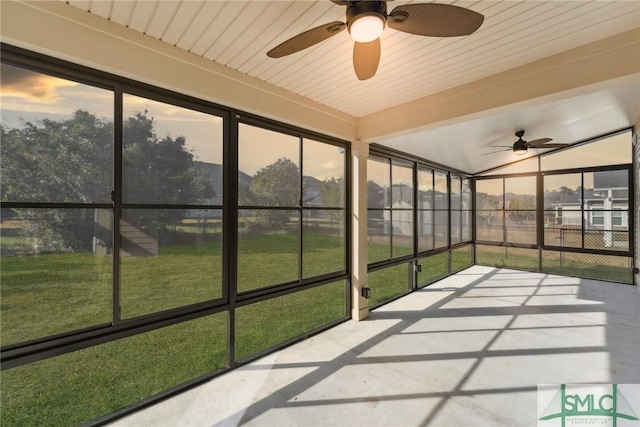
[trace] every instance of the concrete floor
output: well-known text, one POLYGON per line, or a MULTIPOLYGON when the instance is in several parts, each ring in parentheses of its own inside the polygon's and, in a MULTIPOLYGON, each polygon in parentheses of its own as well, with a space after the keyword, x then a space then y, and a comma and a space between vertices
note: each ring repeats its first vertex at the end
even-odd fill
POLYGON ((118 421, 114 426, 315 426, 536 426, 538 417, 536 385, 567 383, 640 383, 640 292, 634 286, 565 277, 475 266, 371 312, 371 318, 362 322, 349 321, 316 336, 216 378, 205 384, 118 421))

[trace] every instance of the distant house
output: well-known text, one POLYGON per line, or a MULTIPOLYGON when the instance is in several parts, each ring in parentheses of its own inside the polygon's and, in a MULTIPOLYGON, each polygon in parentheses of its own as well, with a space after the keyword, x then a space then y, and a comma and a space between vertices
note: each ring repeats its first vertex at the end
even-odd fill
MULTIPOLYGON (((223 166, 220 164, 200 162, 195 162, 198 168, 202 169, 208 178, 208 182, 212 185, 214 192, 214 196, 208 199, 202 200, 200 204, 206 205, 221 206, 223 203, 223 166)), ((190 219, 222 219, 222 211, 219 209, 188 209, 185 218, 190 219)), ((239 185, 244 185, 249 186, 251 182, 252 178, 247 174, 239 172, 239 185)))
MULTIPOLYGON (((616 239, 628 232, 629 220, 629 211, 628 174, 626 170, 617 170, 613 171, 602 171, 594 173, 594 188, 576 192, 571 196, 565 196, 559 203, 553 203, 545 208, 549 213, 551 208, 553 216, 546 219, 553 221, 552 226, 570 229, 583 227, 585 231, 594 230, 602 233, 605 248, 606 247, 616 246, 616 239)), ((625 238, 621 245, 627 245, 629 239, 625 238)))
POLYGON ((594 188, 581 191, 576 191, 574 195, 564 197, 561 202, 551 204, 551 208, 554 212, 554 225, 560 225, 570 227, 583 225, 582 209, 584 212, 584 229, 597 229, 604 230, 627 229, 629 222, 628 209, 629 205, 628 182, 628 175, 626 170, 614 171, 598 172, 594 174, 594 188))

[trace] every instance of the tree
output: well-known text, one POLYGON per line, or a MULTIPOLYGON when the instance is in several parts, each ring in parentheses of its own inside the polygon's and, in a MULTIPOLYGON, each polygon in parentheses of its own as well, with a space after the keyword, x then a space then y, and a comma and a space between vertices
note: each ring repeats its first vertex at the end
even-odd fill
MULTIPOLYGON (((299 206, 300 200, 300 171, 297 165, 287 158, 280 158, 276 162, 265 167, 257 171, 252 180, 249 188, 252 195, 252 199, 260 206, 278 207, 294 207, 299 206)), ((286 224, 290 218, 290 212, 286 210, 270 210, 264 209, 259 211, 257 221, 259 225, 276 229, 286 224)))
POLYGON ((70 119, 57 121, 45 119, 38 124, 24 122, 22 128, 7 129, 0 125, 1 149, 1 197, 3 201, 90 203, 107 203, 111 201, 110 194, 113 188, 113 123, 106 122, 83 110, 77 110, 70 119))
MULTIPOLYGON (((85 203, 112 203, 111 193, 114 188, 114 124, 83 110, 78 110, 68 119, 57 120, 46 119, 36 122, 23 122, 19 129, 0 126, 1 148, 0 176, 2 201, 23 202, 85 203)), ((156 137, 153 128, 153 119, 148 117, 146 111, 125 119, 123 130, 123 200, 127 203, 187 204, 200 202, 213 195, 213 189, 194 165, 193 155, 187 151, 185 137, 156 137)), ((83 209, 20 209, 18 213, 22 219, 40 220, 27 222, 38 230, 31 230, 41 236, 51 250, 65 248, 89 250, 94 234, 94 217, 83 209)), ((129 211, 130 221, 140 228, 162 227, 182 219, 185 211, 179 209, 161 211, 145 210, 129 211)))
MULTIPOLYGON (((113 124, 99 119, 86 111, 77 110, 70 119, 57 121, 45 119, 37 123, 23 122, 22 127, 8 129, 0 125, 1 151, 1 197, 3 201, 71 203, 110 203, 113 184, 113 124)), ((87 249, 91 246, 94 233, 92 214, 83 209, 47 209, 25 208, 17 211, 18 217, 25 220, 25 231, 27 235, 39 237, 40 250, 59 250, 64 248, 87 249)), ((101 236, 109 243, 111 237, 101 236)))
POLYGON ((174 204, 179 205, 203 203, 205 199, 213 196, 214 192, 211 184, 200 178, 201 168, 196 167, 192 153, 187 150, 186 140, 183 136, 158 138, 154 131, 153 118, 148 118, 146 110, 144 113, 138 112, 124 121, 123 132, 123 199, 126 203, 147 204, 174 204))
POLYGON ((509 217, 512 221, 521 223, 526 222, 535 221, 536 209, 536 201, 535 196, 529 195, 516 195, 510 193, 508 201, 509 201, 508 209, 510 210, 509 217))
POLYGON ((379 208, 385 207, 385 202, 387 199, 385 195, 388 193, 389 189, 384 188, 371 179, 367 183, 367 189, 368 207, 372 207, 379 208))
POLYGON ((341 178, 337 179, 335 178, 331 178, 319 182, 319 190, 320 196, 324 206, 334 207, 338 207, 343 205, 344 184, 344 180, 341 178))
MULTIPOLYGON (((213 197, 215 193, 213 186, 206 178, 206 171, 195 162, 192 154, 187 149, 184 136, 158 138, 154 131, 153 118, 148 118, 147 111, 135 113, 124 121, 123 132, 123 202, 135 204, 160 204, 175 205, 204 204, 207 198, 213 197)), ((141 230, 156 237, 158 232, 164 230, 170 225, 179 223, 184 217, 186 211, 182 209, 160 210, 128 210, 126 216, 127 220, 141 230)))
MULTIPOLYGON (((343 206, 344 202, 343 198, 344 192, 344 181, 341 177, 340 179, 330 178, 319 182, 319 193, 324 206, 335 207, 343 206)), ((330 223, 330 227, 333 228, 333 220, 340 221, 343 217, 343 212, 339 210, 330 210, 329 213, 330 223)))

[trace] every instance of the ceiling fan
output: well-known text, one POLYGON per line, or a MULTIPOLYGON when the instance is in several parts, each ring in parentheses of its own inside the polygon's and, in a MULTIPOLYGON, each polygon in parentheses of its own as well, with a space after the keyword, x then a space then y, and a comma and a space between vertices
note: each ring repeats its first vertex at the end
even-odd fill
POLYGON ((379 64, 381 49, 379 38, 386 26, 396 30, 416 35, 436 37, 449 37, 471 35, 482 25, 485 16, 472 10, 447 4, 427 3, 400 5, 387 14, 386 1, 365 1, 331 0, 334 4, 346 6, 346 22, 336 21, 321 25, 294 36, 270 50, 267 55, 272 58, 278 58, 292 54, 317 44, 347 29, 354 41, 353 62, 355 72, 359 80, 365 80, 374 76, 379 64))
POLYGON ((492 154, 497 152, 506 151, 513 151, 517 155, 521 155, 526 154, 529 148, 536 149, 561 148, 566 146, 569 144, 559 143, 549 144, 547 143, 553 140, 550 138, 544 138, 538 139, 531 141, 526 141, 522 138, 525 132, 524 130, 520 130, 515 133, 515 136, 519 139, 511 146, 490 146, 495 147, 508 148, 505 150, 500 150, 485 154, 492 154))

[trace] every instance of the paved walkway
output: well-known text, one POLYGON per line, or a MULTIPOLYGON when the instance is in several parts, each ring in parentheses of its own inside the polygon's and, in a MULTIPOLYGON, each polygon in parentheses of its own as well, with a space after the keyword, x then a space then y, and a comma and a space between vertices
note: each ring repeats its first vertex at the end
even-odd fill
POLYGON ((582 383, 640 383, 640 291, 633 286, 543 274, 475 266, 429 287, 388 304, 372 312, 370 319, 362 322, 349 321, 323 333, 216 378, 205 384, 118 421, 117 426, 354 426, 535 426, 544 408, 538 409, 537 384, 582 383))

